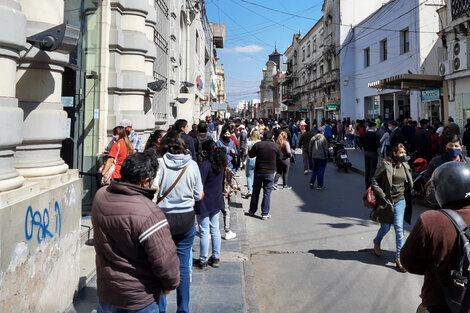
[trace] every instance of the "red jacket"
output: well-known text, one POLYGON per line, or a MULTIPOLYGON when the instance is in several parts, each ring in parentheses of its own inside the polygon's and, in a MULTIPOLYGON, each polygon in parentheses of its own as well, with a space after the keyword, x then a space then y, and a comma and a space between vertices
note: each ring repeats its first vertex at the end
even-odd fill
POLYGON ((92 221, 94 233, 94 245, 96 253, 97 291, 99 299, 108 304, 131 310, 141 309, 149 305, 159 297, 161 290, 174 290, 179 284, 179 261, 168 223, 163 213, 152 200, 155 193, 154 189, 146 189, 135 185, 117 182, 113 180, 109 186, 101 188, 96 194, 92 208, 92 221))

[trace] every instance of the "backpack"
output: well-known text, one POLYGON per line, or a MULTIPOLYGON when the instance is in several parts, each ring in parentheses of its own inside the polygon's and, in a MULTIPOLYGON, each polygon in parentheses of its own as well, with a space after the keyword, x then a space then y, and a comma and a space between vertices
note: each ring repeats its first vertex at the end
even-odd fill
POLYGON ((197 163, 200 164, 203 162, 204 158, 204 157, 202 154, 202 143, 206 141, 211 139, 207 137, 203 138, 202 138, 198 136, 194 139, 195 143, 195 147, 197 160, 197 163))
POLYGON ((227 203, 231 203, 233 196, 237 194, 239 189, 239 185, 237 180, 235 179, 233 171, 227 166, 225 170, 224 177, 224 189, 223 193, 226 199, 227 199, 227 203))
POLYGON ((458 235, 458 258, 456 263, 450 272, 451 284, 447 286, 443 285, 441 281, 439 282, 448 306, 451 312, 456 313, 466 313, 470 312, 470 290, 468 286, 470 278, 469 268, 470 262, 470 228, 458 213, 455 211, 447 209, 442 209, 441 212, 449 218, 456 228, 458 235))

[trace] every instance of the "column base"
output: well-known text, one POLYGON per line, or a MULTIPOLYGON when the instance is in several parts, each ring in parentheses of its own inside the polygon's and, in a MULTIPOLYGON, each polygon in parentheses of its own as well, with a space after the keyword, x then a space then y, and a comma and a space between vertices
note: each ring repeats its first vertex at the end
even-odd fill
POLYGON ((68 183, 73 180, 79 179, 79 173, 78 169, 71 169, 64 172, 66 173, 62 173, 55 175, 44 176, 38 177, 27 177, 26 180, 27 183, 39 183, 41 189, 48 189, 57 188, 68 183))
POLYGON ((55 175, 66 173, 68 169, 68 165, 66 164, 61 164, 61 165, 46 167, 24 168, 17 168, 18 171, 23 177, 28 178, 41 177, 55 175))
POLYGON ((40 187, 38 183, 25 183, 24 185, 16 189, 2 192, 0 192, 0 208, 2 208, 24 200, 32 197, 40 193, 40 187))
POLYGON ((13 178, 4 180, 0 180, 0 192, 7 191, 21 187, 23 185, 24 181, 25 180, 23 176, 18 176, 13 178))

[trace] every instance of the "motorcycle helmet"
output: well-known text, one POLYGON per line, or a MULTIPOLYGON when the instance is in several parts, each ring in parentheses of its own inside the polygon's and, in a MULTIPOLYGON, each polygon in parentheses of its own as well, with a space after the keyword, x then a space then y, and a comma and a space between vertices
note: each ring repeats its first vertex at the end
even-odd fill
POLYGON ((424 170, 428 167, 428 165, 427 161, 423 158, 417 158, 413 163, 413 167, 415 172, 418 173, 422 172, 424 170))
POLYGON ((463 162, 453 161, 442 164, 434 171, 431 180, 431 185, 435 192, 435 197, 441 208, 448 205, 465 205, 470 204, 470 165, 463 162))

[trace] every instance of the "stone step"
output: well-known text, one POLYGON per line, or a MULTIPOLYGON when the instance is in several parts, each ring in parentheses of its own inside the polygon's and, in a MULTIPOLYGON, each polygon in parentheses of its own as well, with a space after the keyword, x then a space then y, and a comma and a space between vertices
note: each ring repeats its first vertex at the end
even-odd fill
POLYGON ((90 280, 94 277, 96 273, 95 258, 95 252, 93 244, 93 230, 90 216, 86 216, 81 218, 81 229, 80 242, 81 246, 80 251, 80 279, 79 283, 78 290, 79 291, 87 285, 90 280))

